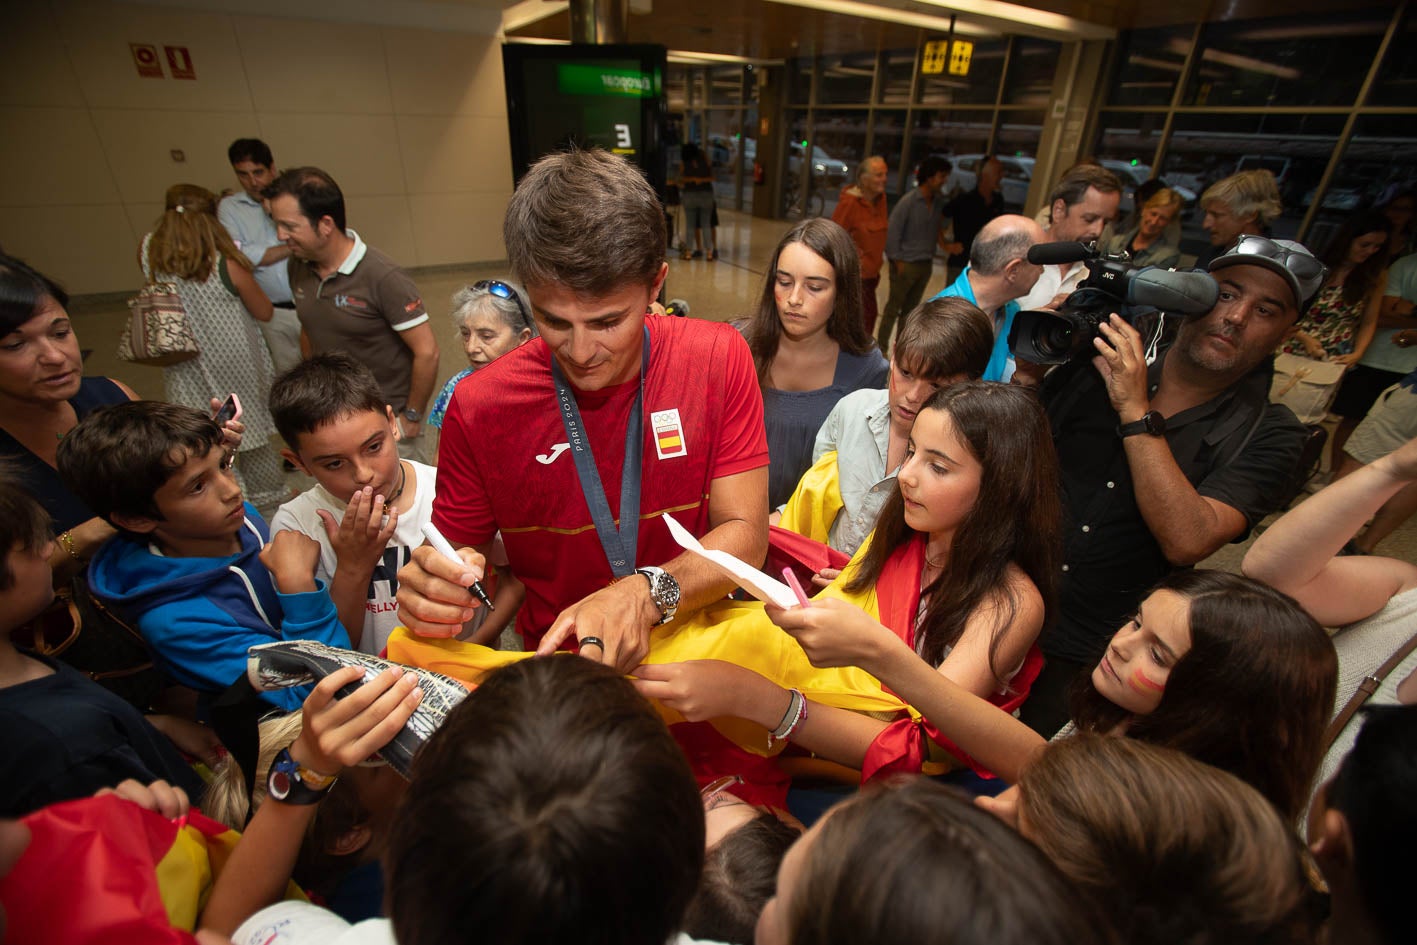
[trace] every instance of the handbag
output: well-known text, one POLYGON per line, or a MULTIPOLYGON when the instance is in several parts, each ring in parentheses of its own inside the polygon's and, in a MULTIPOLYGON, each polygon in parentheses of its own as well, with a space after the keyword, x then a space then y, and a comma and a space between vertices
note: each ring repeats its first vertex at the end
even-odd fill
POLYGON ((145 713, 154 705, 168 683, 162 671, 156 667, 150 648, 139 632, 99 602, 91 593, 83 574, 79 574, 66 586, 58 588, 52 605, 33 619, 13 629, 9 634, 12 644, 58 660, 69 665, 145 713))
POLYGON ((1325 417, 1346 372, 1345 365, 1284 353, 1275 356, 1273 377, 1270 393, 1270 401, 1288 406, 1302 424, 1320 423, 1325 417))
POLYGON ((194 359, 200 352, 187 313, 175 284, 152 279, 127 303, 131 314, 119 340, 117 355, 122 360, 152 366, 170 366, 194 359))

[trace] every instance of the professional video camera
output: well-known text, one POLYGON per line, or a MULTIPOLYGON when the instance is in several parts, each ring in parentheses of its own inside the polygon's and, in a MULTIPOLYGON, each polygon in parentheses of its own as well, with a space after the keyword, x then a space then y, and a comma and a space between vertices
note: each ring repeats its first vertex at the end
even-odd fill
POLYGON ((1103 255, 1093 245, 1079 242, 1053 242, 1033 245, 1026 256, 1031 263, 1049 265, 1085 261, 1089 274, 1055 312, 1042 310, 1017 312, 1007 341, 1016 358, 1040 364, 1062 364, 1081 352, 1091 354, 1099 324, 1114 311, 1129 322, 1137 314, 1158 309, 1167 313, 1194 315, 1210 312, 1218 298, 1217 282, 1206 272, 1166 270, 1156 267, 1134 268, 1125 254, 1103 255))

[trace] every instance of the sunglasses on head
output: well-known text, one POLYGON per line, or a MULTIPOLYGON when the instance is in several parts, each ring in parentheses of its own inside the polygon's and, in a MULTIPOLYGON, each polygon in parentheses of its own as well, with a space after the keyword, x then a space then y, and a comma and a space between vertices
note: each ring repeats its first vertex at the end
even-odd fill
POLYGON ((1301 280, 1312 280, 1322 275, 1326 269, 1319 260, 1310 254, 1286 248, 1263 236, 1246 234, 1240 237, 1234 250, 1238 253, 1259 256, 1279 263, 1301 280))
POLYGON ((516 306, 526 326, 531 329, 531 320, 517 292, 508 284, 499 280, 482 280, 473 284, 472 289, 476 291, 486 291, 490 294, 503 299, 512 301, 516 306))

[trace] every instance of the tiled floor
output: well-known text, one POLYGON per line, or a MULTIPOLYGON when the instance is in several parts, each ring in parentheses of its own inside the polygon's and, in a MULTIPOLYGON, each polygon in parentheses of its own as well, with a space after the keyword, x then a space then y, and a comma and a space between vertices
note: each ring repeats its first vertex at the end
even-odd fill
MULTIPOLYGON (((687 300, 693 316, 723 321, 747 314, 754 309, 763 287, 766 268, 777 243, 790 224, 757 218, 721 209, 718 235, 719 261, 683 260, 671 253, 666 297, 687 300)), ((138 366, 119 361, 113 353, 127 312, 122 299, 78 299, 70 308, 82 346, 91 351, 86 364, 86 373, 112 376, 129 384, 143 396, 161 397, 163 388, 160 369, 138 366)), ((483 264, 416 272, 415 277, 441 336, 442 348, 440 383, 467 365, 448 318, 448 301, 455 290, 478 279, 505 277, 505 266, 483 264)), ((1393 534, 1379 549, 1383 553, 1417 563, 1417 518, 1393 534)), ((1205 562, 1206 566, 1236 570, 1249 543, 1227 546, 1205 562)), ((946 286, 946 273, 938 259, 926 298, 946 286)), ((880 288, 882 305, 888 285, 884 279, 880 288)), ((140 278, 135 267, 134 288, 138 288, 140 278)))

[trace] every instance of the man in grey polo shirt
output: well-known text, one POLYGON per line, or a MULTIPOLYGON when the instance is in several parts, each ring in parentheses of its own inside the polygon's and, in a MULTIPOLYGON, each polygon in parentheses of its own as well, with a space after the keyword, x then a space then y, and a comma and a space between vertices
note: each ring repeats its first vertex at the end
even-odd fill
POLYGON ((244 138, 233 141, 228 150, 228 156, 242 190, 224 198, 218 206, 218 218, 242 252, 255 267, 255 278, 275 307, 270 321, 258 323, 268 346, 276 372, 282 373, 300 362, 300 326, 288 283, 286 262, 291 252, 279 237, 264 205, 262 191, 275 177, 272 152, 261 139, 244 138))
POLYGON ((355 230, 347 229, 343 192, 328 174, 314 166, 286 170, 264 190, 279 237, 289 246, 288 279, 302 328, 302 345, 311 355, 342 350, 367 365, 378 381, 388 404, 395 410, 402 435, 399 447, 404 458, 427 462, 421 436, 424 412, 435 387, 440 350, 418 290, 409 276, 382 252, 366 245, 355 230))

